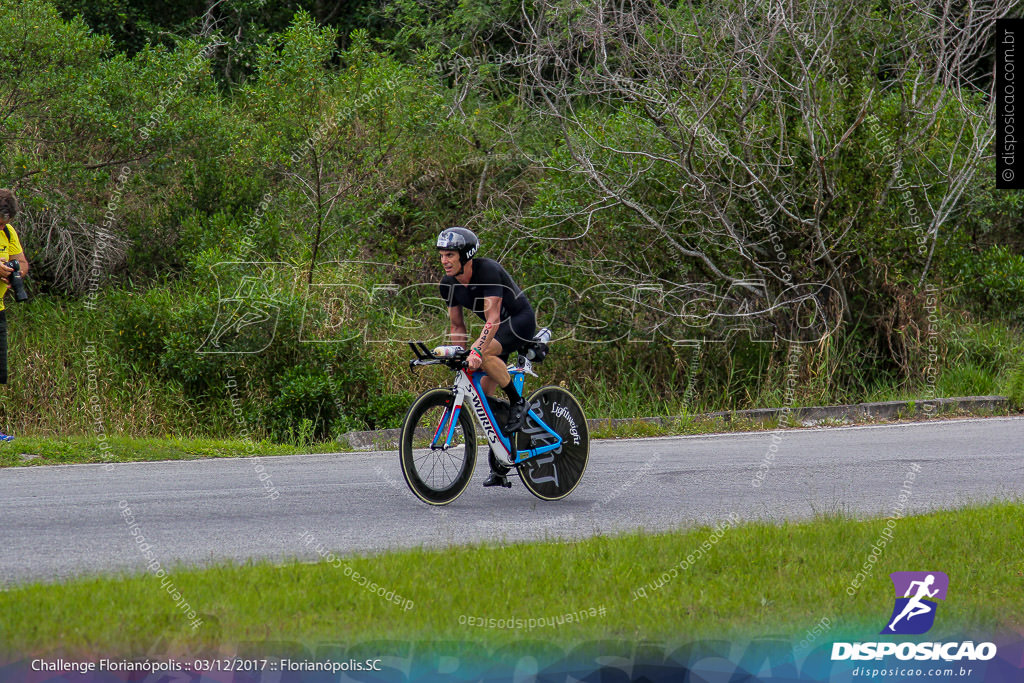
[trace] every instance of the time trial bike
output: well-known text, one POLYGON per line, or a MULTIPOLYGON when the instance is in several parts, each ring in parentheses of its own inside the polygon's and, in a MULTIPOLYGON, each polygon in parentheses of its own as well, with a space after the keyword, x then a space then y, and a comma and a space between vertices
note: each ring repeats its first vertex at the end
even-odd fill
MULTIPOLYGON (((524 486, 535 496, 550 501, 565 498, 577 487, 587 467, 590 449, 587 421, 579 402, 564 388, 546 385, 528 397, 528 414, 523 428, 510 436, 503 433, 504 421, 498 422, 502 402, 484 394, 480 383, 485 374, 482 370, 468 371, 468 351, 460 349, 450 356, 437 356, 422 341, 408 343, 416 358, 409 362, 411 368, 443 364, 457 373, 453 387, 429 389, 413 401, 402 423, 399 445, 402 473, 409 487, 420 500, 432 505, 446 505, 459 497, 468 486, 476 465, 477 441, 474 419, 481 428, 495 460, 503 466, 515 469, 524 486)), ((544 329, 519 351, 516 363, 507 367, 517 390, 524 396, 525 375, 537 376, 532 369, 532 362, 541 362, 547 353, 548 330, 544 329)))

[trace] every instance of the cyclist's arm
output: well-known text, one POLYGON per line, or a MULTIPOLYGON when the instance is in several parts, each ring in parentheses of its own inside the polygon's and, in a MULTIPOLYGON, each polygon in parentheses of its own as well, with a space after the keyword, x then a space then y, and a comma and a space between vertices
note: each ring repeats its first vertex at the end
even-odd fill
POLYGON ((473 348, 479 349, 484 354, 498 330, 500 323, 500 315, 501 311, 502 297, 498 296, 489 296, 484 298, 484 311, 485 323, 482 331, 476 342, 473 344, 473 348))
POLYGON ((465 347, 468 341, 468 334, 461 306, 449 307, 450 329, 450 335, 451 343, 465 347))

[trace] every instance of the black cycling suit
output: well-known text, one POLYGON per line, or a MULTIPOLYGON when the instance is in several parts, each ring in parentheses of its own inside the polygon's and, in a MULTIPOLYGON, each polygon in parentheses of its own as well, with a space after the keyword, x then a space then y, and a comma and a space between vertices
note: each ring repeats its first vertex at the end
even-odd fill
POLYGON ((464 285, 451 276, 444 276, 440 283, 440 295, 449 307, 459 306, 472 310, 484 321, 484 297, 501 297, 500 324, 494 337, 502 347, 501 359, 507 361, 510 353, 532 339, 536 332, 536 321, 534 313, 528 301, 506 270, 494 260, 485 258, 474 258, 472 262, 472 274, 468 285, 464 285))

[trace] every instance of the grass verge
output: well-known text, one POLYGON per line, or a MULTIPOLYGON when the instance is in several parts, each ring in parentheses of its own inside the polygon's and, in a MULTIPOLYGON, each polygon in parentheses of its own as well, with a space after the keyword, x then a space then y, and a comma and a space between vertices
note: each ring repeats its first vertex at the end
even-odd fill
POLYGON ((106 439, 107 448, 103 448, 96 437, 79 436, 59 437, 18 437, 14 442, 0 443, 0 467, 32 465, 84 464, 114 462, 131 462, 273 455, 284 455, 302 453, 328 453, 346 450, 335 441, 302 446, 273 443, 267 440, 258 441, 175 438, 139 438, 112 436, 106 439))
MULTIPOLYGON (((886 520, 857 520, 834 515, 802 523, 757 523, 656 534, 635 533, 570 542, 553 542, 414 550, 309 563, 228 565, 171 571, 167 577, 204 623, 194 629, 155 575, 80 578, 66 583, 19 585, 0 593, 0 641, 18 658, 60 649, 66 653, 138 656, 161 642, 192 653, 233 643, 303 643, 438 640, 473 642, 495 647, 517 640, 541 640, 562 646, 598 638, 668 640, 705 637, 740 638, 771 634, 800 640, 808 629, 827 618, 829 639, 876 638, 894 603, 890 571, 941 570, 950 576, 950 591, 930 636, 936 640, 959 633, 1019 631, 1024 625, 1024 567, 1018 534, 1024 515, 1024 503, 1018 500, 899 519, 875 563, 867 560, 886 529, 886 520), (387 601, 355 578, 362 577, 399 598, 387 601), (529 629, 529 619, 543 622, 529 629)), ((308 554, 318 556, 314 539, 308 554)))

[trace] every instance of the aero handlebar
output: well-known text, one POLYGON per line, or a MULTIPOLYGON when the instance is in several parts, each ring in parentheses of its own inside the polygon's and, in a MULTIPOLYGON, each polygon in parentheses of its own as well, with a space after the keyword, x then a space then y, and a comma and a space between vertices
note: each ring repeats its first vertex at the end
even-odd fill
POLYGON ((442 358, 435 356, 431 350, 421 341, 414 342, 410 340, 408 343, 416 358, 410 361, 410 368, 432 365, 443 364, 454 370, 459 370, 468 367, 466 360, 470 350, 465 350, 453 356, 442 358))

